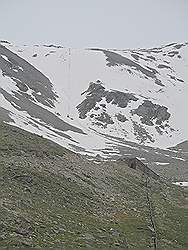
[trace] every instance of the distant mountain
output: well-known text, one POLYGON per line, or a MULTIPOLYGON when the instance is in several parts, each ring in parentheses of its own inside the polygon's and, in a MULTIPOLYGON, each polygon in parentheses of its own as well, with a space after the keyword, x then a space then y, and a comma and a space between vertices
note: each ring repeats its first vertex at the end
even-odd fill
POLYGON ((155 171, 175 180, 180 180, 188 178, 187 164, 188 158, 188 150, 187 146, 188 132, 187 128, 188 120, 186 113, 188 88, 188 43, 175 43, 157 48, 129 50, 103 49, 94 48, 86 49, 71 49, 55 45, 18 46, 2 40, 0 46, 0 120, 47 138, 74 151, 92 156, 99 154, 104 157, 115 159, 122 156, 136 156, 149 164, 155 171), (178 143, 185 143, 184 150, 175 147, 178 143))

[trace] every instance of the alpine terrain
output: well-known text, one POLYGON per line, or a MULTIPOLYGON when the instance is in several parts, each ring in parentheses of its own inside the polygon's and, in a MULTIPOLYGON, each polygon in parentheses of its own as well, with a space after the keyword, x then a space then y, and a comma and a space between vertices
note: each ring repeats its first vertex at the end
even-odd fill
POLYGON ((34 133, 41 135, 63 146, 76 152, 93 156, 98 154, 106 158, 116 158, 122 156, 136 156, 140 158, 158 172, 166 175, 166 171, 174 179, 188 178, 187 163, 188 141, 188 133, 187 129, 188 119, 186 114, 188 86, 188 76, 187 72, 188 64, 188 43, 179 44, 175 43, 158 48, 130 50, 83 49, 70 49, 54 45, 17 46, 5 41, 1 41, 0 48, 0 120, 34 133))
POLYGON ((188 43, 174 43, 156 48, 144 49, 128 49, 124 50, 91 48, 81 49, 72 49, 57 45, 16 45, 6 41, 0 41, 0 215, 0 247, 53 247, 58 248, 129 249, 187 249, 188 217, 188 198, 187 194, 188 178, 188 119, 187 115, 188 99, 188 43))

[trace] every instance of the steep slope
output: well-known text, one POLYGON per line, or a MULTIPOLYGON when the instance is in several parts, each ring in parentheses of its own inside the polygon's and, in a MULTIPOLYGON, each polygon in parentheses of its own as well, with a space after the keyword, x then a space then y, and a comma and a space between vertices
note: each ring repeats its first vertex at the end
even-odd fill
POLYGON ((65 249, 85 248, 90 247, 94 249, 127 249, 139 249, 154 248, 154 243, 161 249, 184 249, 188 248, 187 234, 188 230, 187 223, 188 211, 187 192, 180 188, 166 183, 162 179, 157 181, 139 171, 129 168, 123 160, 102 162, 98 160, 88 161, 84 156, 78 155, 60 146, 41 137, 5 124, 0 124, 0 225, 0 247, 49 247, 65 249))
POLYGON ((187 140, 188 136, 187 127, 188 121, 183 107, 187 107, 188 79, 187 69, 188 65, 188 43, 179 44, 175 43, 158 48, 130 50, 80 49, 70 49, 52 45, 19 46, 3 41, 0 46, 0 68, 2 72, 0 76, 0 119, 22 129, 42 135, 65 147, 83 154, 94 155, 98 154, 108 158, 115 158, 124 155, 136 154, 152 166, 157 171, 165 175, 169 172, 164 169, 163 163, 168 164, 173 174, 167 177, 182 180, 182 176, 188 179, 187 164, 187 151, 183 154, 177 150, 167 149, 187 140), (153 160, 154 152, 156 157, 160 159, 153 160), (178 164, 179 170, 175 171, 178 164))

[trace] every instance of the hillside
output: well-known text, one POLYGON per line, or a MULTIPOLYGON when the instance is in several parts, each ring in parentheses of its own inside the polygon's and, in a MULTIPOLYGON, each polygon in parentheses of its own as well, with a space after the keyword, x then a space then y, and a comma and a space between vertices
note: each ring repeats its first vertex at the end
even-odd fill
POLYGON ((124 49, 126 50, 92 48, 80 49, 72 49, 57 45, 18 45, 5 41, 0 41, 0 120, 30 132, 35 133, 53 141, 72 151, 93 156, 99 154, 103 157, 114 160, 122 156, 135 156, 140 158, 157 172, 173 181, 187 181, 188 175, 187 169, 188 151, 186 142, 188 138, 187 127, 187 117, 184 111, 188 104, 187 99, 188 87, 187 83, 188 79, 187 71, 188 63, 188 43, 173 43, 155 48, 124 49), (183 145, 184 151, 175 146, 179 144, 183 145))
POLYGON ((98 249, 127 249, 144 249, 148 248, 154 249, 154 243, 158 244, 156 249, 188 249, 188 230, 188 198, 186 190, 167 183, 164 179, 155 180, 139 171, 129 168, 123 160, 113 161, 100 161, 97 157, 90 162, 86 157, 74 153, 48 140, 1 122, 0 127, 0 231, 0 247, 49 247, 65 249, 89 248, 98 249))

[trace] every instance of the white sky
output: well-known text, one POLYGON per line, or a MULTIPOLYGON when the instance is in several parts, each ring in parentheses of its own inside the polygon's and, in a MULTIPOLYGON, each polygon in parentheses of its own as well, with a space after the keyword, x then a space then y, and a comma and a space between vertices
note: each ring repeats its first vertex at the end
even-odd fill
POLYGON ((0 0, 0 39, 8 40, 14 43, 25 44, 59 44, 63 46, 80 48, 87 47, 128 48, 147 47, 156 46, 173 42, 183 42, 188 41, 188 0, 0 0))

